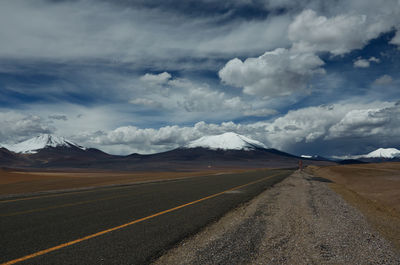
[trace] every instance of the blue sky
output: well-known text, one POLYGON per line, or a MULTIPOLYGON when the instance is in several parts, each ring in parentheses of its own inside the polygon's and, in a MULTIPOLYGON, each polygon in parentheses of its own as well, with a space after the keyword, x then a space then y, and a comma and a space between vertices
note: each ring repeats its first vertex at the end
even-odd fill
POLYGON ((400 1, 321 1, 313 0, 283 1, 269 0, 247 1, 241 0, 227 1, 145 1, 137 0, 115 1, 85 0, 63 1, 29 1, 17 0, 0 2, 0 143, 8 144, 27 139, 41 133, 52 133, 70 138, 82 145, 99 148, 108 152, 118 154, 159 152, 178 147, 202 136, 233 131, 261 141, 269 146, 296 154, 344 155, 365 153, 380 147, 400 147, 400 89, 400 1))

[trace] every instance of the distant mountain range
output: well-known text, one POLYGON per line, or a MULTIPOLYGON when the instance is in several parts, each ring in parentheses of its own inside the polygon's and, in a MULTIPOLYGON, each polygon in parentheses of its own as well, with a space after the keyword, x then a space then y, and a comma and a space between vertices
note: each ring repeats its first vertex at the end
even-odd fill
MULTIPOLYGON (((191 142, 185 146, 170 151, 147 155, 133 154, 125 156, 111 155, 94 148, 86 148, 64 138, 48 134, 43 134, 36 137, 14 145, 4 145, 0 150, 0 166, 36 169, 89 169, 131 171, 180 171, 219 168, 254 168, 277 167, 296 167, 298 162, 301 158, 275 149, 269 148, 260 142, 235 133, 225 133, 220 135, 206 136, 191 142)), ((332 162, 312 158, 305 160, 305 164, 332 164, 332 162)))

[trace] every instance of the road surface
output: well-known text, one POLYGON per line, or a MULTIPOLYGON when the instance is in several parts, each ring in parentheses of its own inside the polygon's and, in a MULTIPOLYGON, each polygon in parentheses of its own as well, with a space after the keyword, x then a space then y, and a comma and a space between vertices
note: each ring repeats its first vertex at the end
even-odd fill
POLYGON ((290 170, 261 170, 252 172, 195 177, 177 180, 89 190, 4 200, 0 201, 0 264, 144 264, 149 263, 186 237, 197 232, 206 225, 216 220, 230 210, 290 175, 290 170))

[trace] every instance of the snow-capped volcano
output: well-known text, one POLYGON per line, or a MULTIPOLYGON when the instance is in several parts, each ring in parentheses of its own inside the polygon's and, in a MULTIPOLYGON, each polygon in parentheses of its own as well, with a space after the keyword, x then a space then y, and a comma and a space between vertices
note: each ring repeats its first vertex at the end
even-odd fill
POLYGON ((198 139, 191 142, 184 147, 189 148, 194 148, 199 147, 211 149, 216 150, 216 149, 229 150, 253 150, 259 148, 268 148, 264 144, 260 142, 232 132, 228 132, 218 135, 208 136, 204 136, 198 139))
POLYGON ((399 150, 395 148, 380 148, 367 154, 362 156, 362 157, 369 158, 393 158, 400 157, 400 150, 399 150))
POLYGON ((83 150, 87 149, 83 147, 68 140, 63 137, 56 136, 49 134, 41 134, 41 135, 13 145, 4 145, 5 148, 16 153, 31 154, 37 153, 39 150, 50 147, 75 147, 83 150))
POLYGON ((400 158, 400 150, 399 150, 395 148, 379 148, 367 154, 359 155, 339 156, 333 158, 340 159, 374 159, 378 158, 385 159, 389 159, 400 158))

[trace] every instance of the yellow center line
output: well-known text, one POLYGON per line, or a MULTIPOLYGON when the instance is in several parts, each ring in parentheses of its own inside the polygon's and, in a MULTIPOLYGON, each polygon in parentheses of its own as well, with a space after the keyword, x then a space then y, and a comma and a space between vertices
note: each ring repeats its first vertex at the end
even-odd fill
MULTIPOLYGON (((156 179, 148 181, 140 181, 122 184, 122 186, 117 185, 115 186, 96 186, 90 187, 94 189, 86 190, 85 188, 84 190, 72 191, 59 191, 59 193, 55 194, 42 195, 38 195, 30 197, 18 198, 16 199, 0 200, 0 204, 2 203, 6 203, 22 201, 38 199, 44 198, 48 198, 61 196, 65 196, 71 194, 88 193, 92 192, 96 192, 100 190, 104 190, 108 191, 111 190, 128 189, 132 186, 136 184, 147 184, 160 182, 168 180, 171 181, 176 181, 185 180, 187 179, 199 177, 200 176, 188 176, 190 177, 185 177, 181 178, 179 177, 167 179, 156 179)), ((207 176, 211 176, 209 175, 204 175, 207 176)))
POLYGON ((111 232, 117 230, 121 229, 146 220, 175 211, 182 208, 204 201, 221 195, 227 192, 239 189, 259 182, 263 181, 268 178, 270 178, 280 174, 274 174, 264 178, 254 181, 238 186, 232 188, 200 199, 191 202, 169 209, 159 212, 149 216, 134 220, 130 222, 108 229, 86 236, 78 239, 61 244, 56 246, 33 253, 20 258, 15 259, 1 264, 0 265, 9 265, 14 264, 39 256, 73 245, 111 232))
POLYGON ((6 217, 19 215, 31 213, 35 212, 39 212, 53 209, 62 208, 79 205, 86 204, 94 202, 103 201, 118 198, 120 198, 132 196, 132 194, 126 194, 124 195, 112 196, 104 198, 82 201, 74 203, 70 203, 59 205, 46 207, 33 209, 29 210, 16 212, 3 214, 0 214, 0 217, 6 217))

